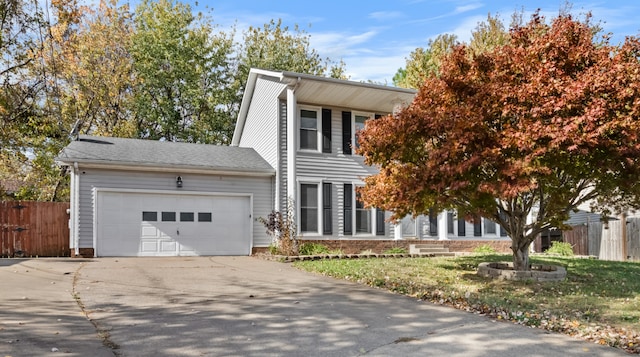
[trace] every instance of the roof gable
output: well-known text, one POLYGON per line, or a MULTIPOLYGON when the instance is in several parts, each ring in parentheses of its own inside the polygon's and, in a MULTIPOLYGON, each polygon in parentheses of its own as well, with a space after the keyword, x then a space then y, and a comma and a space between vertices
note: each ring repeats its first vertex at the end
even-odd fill
POLYGON ((409 105, 418 91, 407 89, 338 79, 284 71, 270 71, 251 68, 245 89, 231 145, 238 145, 244 128, 258 78, 262 78, 288 85, 294 88, 298 103, 311 104, 321 106, 333 106, 378 113, 391 113, 396 105, 400 104, 409 105))

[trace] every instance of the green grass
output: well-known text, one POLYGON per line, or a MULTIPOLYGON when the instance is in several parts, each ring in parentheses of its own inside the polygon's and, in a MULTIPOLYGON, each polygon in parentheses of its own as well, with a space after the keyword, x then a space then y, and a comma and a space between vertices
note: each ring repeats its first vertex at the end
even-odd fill
POLYGON ((302 269, 338 278, 345 279, 469 311, 479 312, 495 318, 509 320, 522 324, 565 333, 600 343, 624 348, 639 353, 640 333, 640 263, 616 262, 553 256, 532 256, 532 263, 540 263, 561 265, 567 268, 567 280, 560 282, 518 282, 494 280, 477 276, 476 270, 479 263, 489 261, 511 261, 511 256, 494 254, 447 258, 366 259, 350 260, 327 260, 295 262, 296 266, 302 269))

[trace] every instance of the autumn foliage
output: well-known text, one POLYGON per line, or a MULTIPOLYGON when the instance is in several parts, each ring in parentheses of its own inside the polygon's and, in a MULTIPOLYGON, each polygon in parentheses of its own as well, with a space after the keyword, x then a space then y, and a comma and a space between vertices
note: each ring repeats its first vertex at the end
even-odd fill
POLYGON ((368 164, 380 166, 380 173, 368 178, 362 193, 366 204, 393 211, 396 219, 408 214, 426 214, 431 209, 454 209, 466 217, 483 216, 503 226, 513 241, 514 262, 519 269, 527 269, 529 245, 540 232, 549 227, 560 227, 579 203, 592 202, 606 212, 638 205, 640 166, 639 116, 640 112, 640 41, 630 37, 620 46, 610 45, 606 39, 596 39, 588 18, 579 22, 570 15, 560 15, 549 23, 536 13, 527 24, 512 26, 507 44, 476 55, 464 46, 458 46, 443 61, 439 77, 429 77, 419 91, 413 103, 395 115, 368 122, 360 137, 360 150, 368 164))

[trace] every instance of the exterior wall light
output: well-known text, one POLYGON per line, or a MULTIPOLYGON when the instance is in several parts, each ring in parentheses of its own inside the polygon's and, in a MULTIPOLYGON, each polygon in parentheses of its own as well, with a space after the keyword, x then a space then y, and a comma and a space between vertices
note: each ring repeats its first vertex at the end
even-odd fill
POLYGON ((177 176, 176 179, 176 187, 178 188, 182 188, 183 185, 183 181, 181 176, 177 176))

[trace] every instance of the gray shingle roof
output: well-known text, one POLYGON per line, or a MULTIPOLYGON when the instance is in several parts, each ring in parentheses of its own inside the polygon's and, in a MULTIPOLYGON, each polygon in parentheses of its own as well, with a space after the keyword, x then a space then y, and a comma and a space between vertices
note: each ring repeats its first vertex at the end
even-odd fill
POLYGON ((219 171, 274 174, 274 170, 254 149, 228 146, 169 142, 149 140, 86 136, 81 136, 76 140, 71 142, 58 156, 57 161, 69 165, 75 162, 89 164, 129 166, 135 167, 176 168, 211 171, 219 171))

